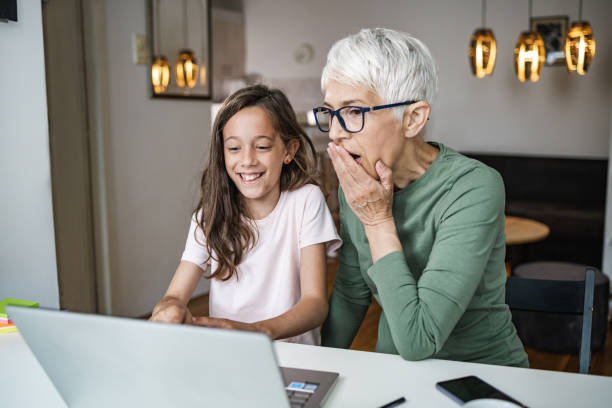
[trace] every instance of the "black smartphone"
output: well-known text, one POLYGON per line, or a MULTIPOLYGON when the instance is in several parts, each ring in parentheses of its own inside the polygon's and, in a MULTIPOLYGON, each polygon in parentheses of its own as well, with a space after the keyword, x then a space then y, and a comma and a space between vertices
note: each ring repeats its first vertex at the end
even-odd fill
POLYGON ((509 401, 521 407, 526 407, 525 405, 517 401, 476 376, 467 376, 436 383, 436 388, 459 404, 461 405, 472 400, 484 398, 494 398, 509 401))

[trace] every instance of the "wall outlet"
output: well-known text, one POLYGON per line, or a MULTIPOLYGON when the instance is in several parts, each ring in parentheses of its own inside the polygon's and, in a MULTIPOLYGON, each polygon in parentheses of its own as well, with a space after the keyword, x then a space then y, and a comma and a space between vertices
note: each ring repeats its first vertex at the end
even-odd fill
POLYGON ((142 34, 132 33, 132 49, 133 63, 137 65, 145 65, 149 64, 150 58, 149 48, 147 43, 147 39, 146 35, 142 34))

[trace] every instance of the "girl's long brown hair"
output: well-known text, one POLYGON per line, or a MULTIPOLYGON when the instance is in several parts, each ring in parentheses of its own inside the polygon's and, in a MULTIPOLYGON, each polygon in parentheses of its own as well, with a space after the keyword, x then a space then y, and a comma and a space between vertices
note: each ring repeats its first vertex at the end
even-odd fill
POLYGON ((198 226, 204 234, 206 240, 205 244, 210 258, 218 262, 218 267, 208 278, 227 280, 237 273, 237 268, 246 253, 253 248, 257 240, 256 226, 243 201, 241 194, 226 171, 224 156, 223 129, 230 118, 242 109, 254 106, 260 107, 266 111, 275 129, 285 145, 292 139, 298 140, 300 145, 292 161, 287 165, 283 165, 280 180, 280 191, 293 190, 309 183, 317 184, 317 156, 312 142, 298 123, 295 114, 290 103, 282 91, 262 85, 254 85, 237 91, 226 99, 220 109, 214 122, 208 160, 201 179, 201 196, 194 213, 198 226))

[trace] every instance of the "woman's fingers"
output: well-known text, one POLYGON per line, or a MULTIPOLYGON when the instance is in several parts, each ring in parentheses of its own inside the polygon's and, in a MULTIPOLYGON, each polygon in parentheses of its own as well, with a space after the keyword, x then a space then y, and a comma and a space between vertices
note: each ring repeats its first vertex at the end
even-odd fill
POLYGON ((379 159, 375 165, 375 170, 380 180, 376 179, 369 175, 361 165, 357 163, 343 147, 330 143, 328 147, 328 152, 342 188, 348 204, 364 225, 376 225, 392 216, 392 201, 393 189, 392 170, 379 159))
MULTIPOLYGON (((381 183, 369 175, 361 165, 357 163, 343 147, 337 146, 331 142, 328 147, 328 152, 339 180, 347 199, 351 198, 360 201, 369 201, 373 198, 377 198, 381 193, 381 183)), ((384 172, 386 178, 385 182, 392 185, 391 174, 391 170, 387 168, 384 172)), ((388 190, 385 184, 383 189, 388 190)))
POLYGON ((380 182, 386 191, 391 191, 393 188, 392 173, 391 169, 386 166, 381 160, 377 160, 375 167, 376 171, 380 179, 380 182))
POLYGON ((363 167, 356 162, 348 152, 347 150, 340 146, 338 146, 331 142, 332 147, 337 154, 343 167, 348 175, 350 175, 355 182, 363 181, 365 176, 368 176, 367 172, 365 171, 363 167))
MULTIPOLYGON (((352 192, 360 187, 355 178, 354 173, 349 170, 349 165, 348 160, 353 161, 353 164, 357 165, 349 155, 348 158, 342 156, 341 151, 333 144, 329 144, 328 151, 333 166, 340 183, 345 191, 352 192)), ((367 175, 364 170, 365 176, 367 175)), ((363 168, 361 168, 362 172, 363 168)))

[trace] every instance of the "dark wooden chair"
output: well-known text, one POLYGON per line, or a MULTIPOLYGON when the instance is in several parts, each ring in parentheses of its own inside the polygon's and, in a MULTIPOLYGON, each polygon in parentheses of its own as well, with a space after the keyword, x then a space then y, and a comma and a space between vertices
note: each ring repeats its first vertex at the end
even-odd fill
MULTIPOLYGON (((593 307, 595 284, 595 270, 591 268, 586 268, 584 281, 578 281, 534 279, 519 277, 508 277, 506 284, 506 302, 512 310, 564 314, 582 315, 582 323, 580 339, 576 339, 579 344, 579 373, 588 373, 590 368, 591 352, 591 341, 593 317, 593 307)), ((525 342, 518 327, 519 336, 525 342)))

